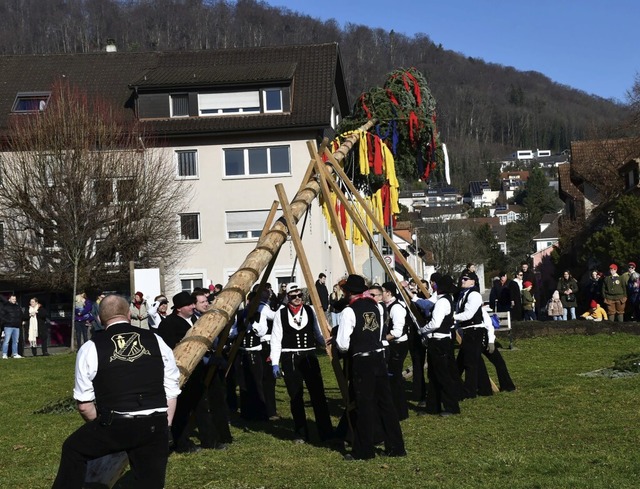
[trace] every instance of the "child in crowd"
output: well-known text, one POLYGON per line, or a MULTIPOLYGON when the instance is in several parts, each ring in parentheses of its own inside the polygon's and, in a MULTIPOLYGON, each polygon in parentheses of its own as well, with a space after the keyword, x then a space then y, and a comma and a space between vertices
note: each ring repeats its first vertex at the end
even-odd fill
POLYGON ((524 320, 536 320, 535 302, 535 298, 532 292, 532 287, 533 285, 531 281, 526 281, 523 283, 522 298, 522 302, 524 314, 524 320))
POLYGON ((561 301, 559 292, 556 289, 553 294, 551 299, 547 302, 547 315, 554 320, 563 320, 564 309, 563 305, 561 301))
POLYGON ((609 320, 606 311, 593 299, 590 304, 590 309, 581 316, 583 318, 589 320, 598 321, 609 320))

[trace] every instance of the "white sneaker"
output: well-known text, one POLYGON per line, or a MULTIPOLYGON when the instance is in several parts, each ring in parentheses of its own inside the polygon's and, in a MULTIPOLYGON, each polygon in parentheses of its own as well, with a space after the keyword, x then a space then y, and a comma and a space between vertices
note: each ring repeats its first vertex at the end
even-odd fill
POLYGON ((8 358, 7 354, 3 354, 2 357, 2 359, 7 359, 8 358))
POLYGON ((16 354, 11 357, 13 358, 24 358, 18 354, 16 354))

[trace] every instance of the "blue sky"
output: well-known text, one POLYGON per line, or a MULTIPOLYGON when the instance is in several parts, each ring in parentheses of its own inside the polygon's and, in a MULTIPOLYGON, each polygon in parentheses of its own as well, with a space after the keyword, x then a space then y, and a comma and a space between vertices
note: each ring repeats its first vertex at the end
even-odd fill
POLYGON ((323 20, 335 18, 342 27, 347 23, 359 24, 391 30, 411 36, 417 33, 426 33, 433 42, 442 44, 444 48, 487 61, 513 67, 521 71, 536 70, 557 82, 598 96, 626 101, 626 92, 632 87, 636 73, 640 72, 640 37, 637 32, 640 19, 640 0, 634 0, 441 0, 367 0, 266 0, 267 5, 283 7, 323 20))

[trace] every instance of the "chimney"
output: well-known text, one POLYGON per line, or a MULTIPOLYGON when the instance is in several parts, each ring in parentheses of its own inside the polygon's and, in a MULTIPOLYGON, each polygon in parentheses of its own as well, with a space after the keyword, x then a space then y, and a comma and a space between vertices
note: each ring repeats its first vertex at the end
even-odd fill
POLYGON ((115 43, 115 40, 111 38, 110 37, 107 41, 105 49, 106 52, 117 52, 117 47, 115 43))

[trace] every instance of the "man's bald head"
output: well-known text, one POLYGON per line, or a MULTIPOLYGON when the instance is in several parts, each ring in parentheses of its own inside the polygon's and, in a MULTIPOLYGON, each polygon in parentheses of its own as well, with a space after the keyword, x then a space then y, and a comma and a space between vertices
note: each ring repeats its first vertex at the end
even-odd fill
POLYGON ((113 323, 121 321, 130 321, 130 316, 129 303, 124 297, 117 295, 109 295, 104 297, 100 303, 99 310, 99 314, 102 324, 106 327, 113 323))

